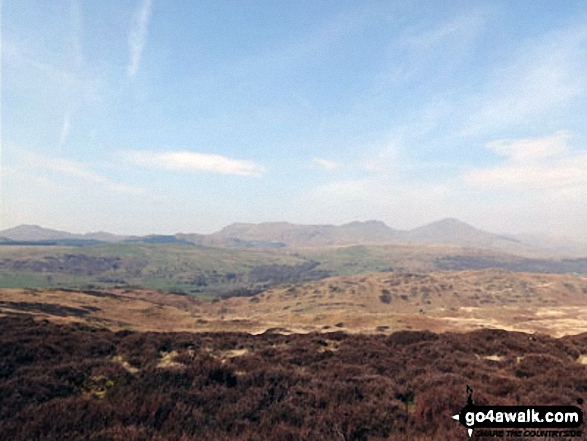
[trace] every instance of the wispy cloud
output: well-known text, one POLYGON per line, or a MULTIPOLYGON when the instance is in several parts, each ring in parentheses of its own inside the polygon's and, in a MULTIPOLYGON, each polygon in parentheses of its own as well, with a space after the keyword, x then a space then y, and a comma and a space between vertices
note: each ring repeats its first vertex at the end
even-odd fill
POLYGON ((585 94, 587 90, 587 81, 583 71, 587 58, 587 28, 581 27, 553 33, 538 41, 531 41, 521 47, 506 66, 495 70, 488 81, 486 90, 474 98, 473 110, 462 133, 466 135, 492 131, 497 129, 506 128, 522 124, 535 124, 537 119, 585 94))
POLYGON ((432 49, 439 44, 450 40, 457 39, 462 44, 469 41, 477 36, 484 25, 485 21, 485 15, 484 11, 476 10, 471 10, 464 14, 459 15, 426 31, 406 35, 399 40, 401 44, 420 50, 428 50, 432 49))
POLYGON ((339 180, 327 183, 318 187, 314 193, 314 197, 319 198, 319 197, 336 198, 339 200, 344 200, 348 202, 349 200, 366 199, 372 194, 371 190, 373 186, 373 179, 349 179, 345 180, 339 180))
POLYGON ((260 177, 265 171, 265 167, 252 161, 233 159, 219 155, 186 151, 164 152, 138 151, 126 151, 121 153, 125 158, 137 164, 157 168, 175 171, 202 172, 209 172, 228 175, 247 176, 260 177))
POLYGON ((374 103, 385 103, 389 98, 388 94, 392 93, 396 96, 405 89, 405 84, 424 79, 431 83, 430 72, 434 72, 434 81, 438 77, 452 77, 460 63, 470 54, 471 49, 486 27, 486 23, 490 15, 489 7, 482 10, 475 9, 470 10, 446 21, 429 24, 425 27, 421 26, 411 26, 402 32, 399 37, 389 42, 386 51, 386 61, 383 68, 376 77, 373 88, 366 99, 374 103))
MULTIPOLYGON (((259 75, 263 76, 265 83, 274 79, 288 78, 291 72, 311 71, 317 64, 321 60, 347 36, 369 26, 370 20, 376 13, 370 5, 358 4, 347 8, 306 32, 297 35, 287 41, 281 41, 277 40, 277 44, 268 45, 266 50, 236 58, 229 63, 225 64, 222 72, 231 76, 237 75, 240 81, 253 81, 256 85, 259 75)), ((313 106, 313 100, 306 98, 302 105, 307 108, 313 106)))
POLYGON ((579 186, 587 193, 587 153, 573 152, 567 147, 568 134, 564 132, 559 132, 551 136, 531 139, 508 139, 489 142, 485 147, 505 159, 501 164, 491 167, 469 171, 463 175, 465 183, 474 188, 519 190, 532 189, 542 189, 546 191, 557 191, 562 188, 576 192, 579 186))
POLYGON ((335 161, 316 157, 314 157, 313 159, 312 157, 312 162, 327 171, 333 171, 338 169, 341 167, 340 163, 335 161))
POLYGON ((368 152, 364 154, 359 164, 362 169, 371 173, 382 174, 387 174, 396 168, 397 166, 399 156, 403 143, 402 135, 393 136, 393 137, 371 148, 368 152))
POLYGON ((87 165, 83 163, 64 158, 43 156, 38 154, 29 152, 23 155, 26 160, 29 167, 32 166, 40 170, 46 170, 69 176, 83 180, 93 184, 97 184, 108 190, 121 193, 138 195, 146 192, 142 187, 115 182, 103 175, 94 171, 87 165))
POLYGON ((59 146, 60 148, 64 146, 67 141, 69 134, 71 126, 70 123, 70 115, 68 111, 64 116, 60 134, 59 146))
POLYGON ((501 156, 511 159, 517 162, 526 161, 555 156, 565 153, 568 149, 567 145, 567 141, 571 136, 565 132, 561 131, 551 136, 541 138, 519 139, 507 139, 491 141, 486 144, 486 148, 501 156))
MULTIPOLYGON (((2 41, 2 59, 5 72, 5 80, 12 89, 30 100, 36 100, 36 107, 47 106, 54 112, 57 106, 70 109, 82 104, 94 104, 101 101, 99 94, 100 81, 97 76, 87 74, 89 70, 84 70, 81 65, 82 61, 81 46, 73 43, 74 39, 80 37, 72 35, 70 49, 65 54, 57 52, 42 51, 13 40, 2 41), (59 61, 64 57, 72 62, 64 62, 59 61)), ((78 30, 71 33, 77 34, 78 30)))
POLYGON ((147 37, 148 27, 151 14, 151 0, 142 0, 140 7, 136 12, 129 36, 130 61, 127 67, 127 75, 130 80, 133 80, 138 71, 147 37))

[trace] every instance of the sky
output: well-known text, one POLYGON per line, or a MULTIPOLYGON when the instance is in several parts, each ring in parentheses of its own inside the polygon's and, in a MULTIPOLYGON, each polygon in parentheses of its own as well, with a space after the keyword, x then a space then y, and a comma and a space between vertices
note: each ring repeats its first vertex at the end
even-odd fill
POLYGON ((133 234, 190 232, 209 233, 233 222, 285 221, 308 224, 340 224, 356 220, 380 219, 393 228, 408 229, 450 216, 491 232, 550 234, 587 242, 587 8, 585 1, 468 1, 219 0, 2 0, 1 5, 1 78, 0 229, 28 223, 79 233, 94 231, 133 234))

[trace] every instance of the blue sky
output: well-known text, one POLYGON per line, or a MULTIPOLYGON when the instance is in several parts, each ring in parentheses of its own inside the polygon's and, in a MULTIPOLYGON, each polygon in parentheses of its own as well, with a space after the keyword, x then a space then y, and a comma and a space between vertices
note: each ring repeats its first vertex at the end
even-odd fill
POLYGON ((289 221, 300 223, 339 223, 377 218, 396 228, 410 228, 445 217, 455 217, 491 232, 545 232, 587 240, 587 5, 582 1, 283 1, 54 0, 3 0, 2 7, 2 159, 0 228, 29 223, 78 232, 105 230, 118 233, 211 232, 233 222, 289 221))

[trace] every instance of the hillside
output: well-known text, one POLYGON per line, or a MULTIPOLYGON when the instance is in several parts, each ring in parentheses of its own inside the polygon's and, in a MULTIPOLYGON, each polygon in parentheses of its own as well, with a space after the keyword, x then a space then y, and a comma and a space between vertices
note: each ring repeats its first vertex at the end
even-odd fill
POLYGON ((510 253, 530 257, 553 257, 558 255, 587 256, 587 245, 570 242, 555 242, 547 238, 543 240, 537 236, 526 236, 516 237, 490 233, 453 218, 448 218, 408 230, 399 230, 388 227, 385 223, 378 221, 353 222, 339 226, 329 225, 299 225, 282 222, 254 224, 234 224, 224 228, 220 232, 207 236, 202 243, 220 246, 228 240, 237 238, 249 241, 284 244, 291 247, 316 247, 364 244, 409 244, 462 247, 510 253))
POLYGON ((36 225, 21 225, 16 227, 4 230, 0 234, 1 237, 14 241, 42 241, 62 239, 76 239, 80 237, 71 233, 63 231, 44 228, 36 225))
POLYGON ((155 243, 119 243, 80 247, 46 246, 0 246, 0 287, 15 288, 21 287, 36 288, 106 288, 111 287, 144 288, 166 292, 182 292, 206 297, 223 295, 235 291, 260 290, 275 278, 291 283, 325 277, 326 274, 315 271, 316 264, 303 257, 267 249, 235 249, 203 247, 194 245, 161 242, 159 235, 155 243))
POLYGON ((424 329, 436 331, 462 331, 487 327, 559 335, 587 332, 587 278, 574 276, 519 273, 503 270, 489 269, 480 271, 443 272, 426 274, 404 273, 385 273, 331 278, 315 282, 270 289, 251 298, 231 298, 218 305, 225 320, 246 320, 259 323, 263 327, 283 327, 297 332, 338 328, 358 332, 390 332, 400 329, 424 329))
POLYGON ((252 224, 233 224, 224 228, 218 232, 210 235, 209 240, 218 241, 234 238, 257 241, 281 243, 295 247, 310 247, 336 245, 387 243, 397 238, 397 231, 390 228, 382 222, 376 221, 367 221, 365 222, 353 222, 339 226, 331 225, 302 225, 283 222, 252 224))
POLYGON ((587 259, 533 259, 502 253, 466 248, 420 245, 363 245, 297 248, 241 247, 208 247, 191 244, 185 240, 179 244, 174 236, 153 236, 150 243, 144 241, 80 246, 0 246, 0 288, 62 288, 75 289, 116 288, 146 289, 187 294, 207 298, 246 295, 250 295, 273 286, 301 283, 333 276, 342 276, 394 270, 424 273, 442 270, 478 270, 488 268, 500 268, 523 272, 566 273, 587 274, 587 259))
POLYGON ((72 234, 68 232, 48 229, 33 225, 23 225, 0 232, 0 238, 9 239, 3 243, 40 242, 44 245, 92 245, 97 242, 112 243, 170 243, 200 245, 209 247, 248 248, 316 248, 336 246, 386 244, 407 244, 464 247, 510 253, 528 257, 587 257, 587 245, 579 242, 528 235, 500 235, 484 231, 453 218, 448 218, 409 230, 400 230, 391 228, 382 222, 373 220, 361 222, 357 221, 341 225, 303 225, 286 222, 244 223, 231 224, 212 234, 180 233, 169 235, 123 236, 102 232, 82 234, 72 234))
POLYGON ((400 241, 408 243, 437 244, 455 245, 466 247, 524 253, 531 252, 534 247, 517 239, 511 237, 489 233, 476 228, 470 225, 453 218, 448 218, 435 222, 407 231, 401 233, 399 237, 400 241))
POLYGON ((399 330, 465 331, 483 328, 495 328, 560 335, 587 332, 587 278, 566 275, 533 274, 491 269, 479 271, 463 271, 422 274, 395 272, 327 278, 323 280, 299 284, 273 287, 259 293, 213 301, 204 301, 187 296, 133 289, 79 290, 1 289, 0 313, 29 314, 61 322, 79 321, 111 328, 162 331, 242 331, 259 333, 271 329, 293 332, 324 332, 337 329, 355 333, 387 333, 399 330))
MULTIPOLYGON (((576 405, 582 402, 586 381, 587 334, 557 339, 548 336, 486 330, 463 334, 436 334, 429 332, 400 332, 389 335, 353 335, 337 332, 323 334, 293 335, 226 333, 153 333, 128 331, 117 332, 80 325, 63 326, 14 317, 0 317, 0 403, 0 439, 15 441, 42 439, 46 441, 142 441, 146 440, 177 441, 193 440, 226 441, 338 440, 437 441, 466 439, 465 429, 449 417, 465 406, 467 385, 473 388, 476 404, 527 405, 576 405)), ((496 439, 475 434, 473 440, 496 439)), ((518 436, 507 438, 512 441, 528 440, 518 436)))
POLYGON ((74 234, 64 231, 45 228, 37 225, 20 225, 13 228, 3 230, 0 234, 0 238, 16 242, 42 242, 75 240, 82 245, 83 241, 87 241, 91 244, 97 242, 119 242, 125 240, 127 237, 104 232, 97 232, 82 234, 74 234))

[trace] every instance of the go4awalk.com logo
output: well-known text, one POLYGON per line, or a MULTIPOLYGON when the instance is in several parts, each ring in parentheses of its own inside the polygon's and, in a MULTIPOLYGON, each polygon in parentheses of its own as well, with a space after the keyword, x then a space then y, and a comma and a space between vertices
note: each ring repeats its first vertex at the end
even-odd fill
MULTIPOLYGON (((465 426, 470 439, 474 434, 491 438, 515 437, 562 438, 581 438, 582 433, 579 428, 583 422, 583 414, 581 408, 574 406, 478 406, 474 404, 472 395, 474 391, 467 385, 467 403, 458 414, 451 417, 465 426)), ((578 400, 579 404, 582 404, 582 400, 578 400)))

